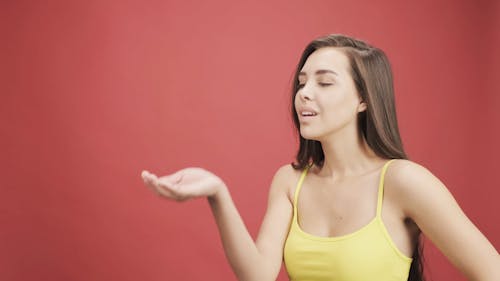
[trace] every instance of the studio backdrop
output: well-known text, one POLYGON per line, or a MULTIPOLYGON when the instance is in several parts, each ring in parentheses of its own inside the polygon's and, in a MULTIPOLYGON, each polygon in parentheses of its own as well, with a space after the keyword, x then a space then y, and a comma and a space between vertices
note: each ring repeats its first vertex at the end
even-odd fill
MULTIPOLYGON (((394 73, 398 119, 404 145, 411 159, 427 167, 446 184, 466 213, 496 247, 500 249, 499 199, 500 181, 498 176, 499 136, 500 11, 498 1, 435 0, 415 1, 157 1, 153 0, 27 1, 0 2, 1 39, 0 54, 0 279, 15 281, 40 280, 106 281, 167 280, 236 280, 225 259, 218 233, 206 200, 194 200, 180 204, 157 197, 143 185, 140 175, 143 168, 162 175, 190 166, 199 166, 214 172, 225 181, 246 224, 255 238, 266 208, 269 184, 277 168, 294 160, 297 144, 289 112, 291 78, 302 50, 312 38, 331 33, 341 33, 360 38, 383 49, 391 61, 394 73)), ((426 240, 426 274, 436 280, 465 280, 437 249, 426 240)), ((278 280, 288 280, 283 270, 278 280)))

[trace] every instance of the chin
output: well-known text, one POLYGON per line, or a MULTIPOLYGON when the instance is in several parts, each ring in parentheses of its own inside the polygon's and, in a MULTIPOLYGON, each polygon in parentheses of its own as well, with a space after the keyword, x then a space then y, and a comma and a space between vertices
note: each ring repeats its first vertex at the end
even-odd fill
POLYGON ((312 140, 319 141, 319 140, 321 136, 322 135, 315 134, 308 132, 301 131, 300 134, 302 137, 303 138, 307 140, 312 140))

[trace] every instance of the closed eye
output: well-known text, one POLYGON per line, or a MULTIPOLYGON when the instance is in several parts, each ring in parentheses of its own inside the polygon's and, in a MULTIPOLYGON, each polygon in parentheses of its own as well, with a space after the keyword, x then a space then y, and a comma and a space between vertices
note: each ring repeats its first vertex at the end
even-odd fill
POLYGON ((333 83, 323 83, 319 82, 318 84, 322 87, 325 87, 333 85, 333 83))

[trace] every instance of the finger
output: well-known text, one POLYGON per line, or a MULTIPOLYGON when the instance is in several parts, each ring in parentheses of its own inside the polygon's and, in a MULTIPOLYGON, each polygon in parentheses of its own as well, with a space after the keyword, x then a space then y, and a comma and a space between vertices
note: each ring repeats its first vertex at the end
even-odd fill
POLYGON ((148 171, 142 171, 141 176, 141 177, 145 184, 147 184, 150 180, 151 179, 150 174, 148 171))
POLYGON ((156 175, 147 171, 143 171, 141 174, 142 178, 145 179, 156 179, 157 177, 156 175))
POLYGON ((173 185, 177 184, 181 182, 184 176, 184 174, 182 170, 177 172, 176 173, 158 178, 160 182, 164 182, 173 185))
POLYGON ((145 183, 150 185, 152 186, 156 186, 154 185, 158 184, 158 178, 153 174, 148 174, 146 175, 145 175, 144 179, 145 183))
POLYGON ((157 188, 160 188, 178 196, 180 195, 180 185, 174 182, 168 182, 163 179, 161 180, 159 180, 156 182, 157 188))
POLYGON ((151 190, 151 191, 157 195, 160 195, 154 183, 149 181, 148 179, 145 183, 146 187, 151 190))
POLYGON ((170 190, 169 189, 159 185, 155 185, 155 189, 158 194, 174 200, 179 200, 180 196, 174 192, 170 190))
POLYGON ((156 194, 159 195, 163 195, 159 193, 156 184, 157 186, 157 177, 153 174, 152 174, 147 171, 143 171, 141 174, 142 177, 145 185, 152 191, 156 194))
POLYGON ((142 178, 144 183, 147 185, 150 184, 154 182, 154 177, 152 177, 152 175, 147 172, 143 172, 141 175, 142 178))
POLYGON ((184 197, 177 193, 176 183, 182 179, 182 175, 176 175, 176 174, 169 176, 161 178, 161 182, 157 176, 144 170, 141 174, 146 185, 148 187, 154 191, 157 195, 166 197, 175 200, 182 201, 184 197), (165 181, 165 178, 175 179, 175 182, 170 182, 170 180, 165 181))
POLYGON ((147 178, 147 180, 150 185, 158 195, 162 195, 169 198, 176 200, 178 200, 178 195, 173 185, 169 183, 164 183, 160 181, 157 176, 153 174, 149 174, 146 178, 147 178))

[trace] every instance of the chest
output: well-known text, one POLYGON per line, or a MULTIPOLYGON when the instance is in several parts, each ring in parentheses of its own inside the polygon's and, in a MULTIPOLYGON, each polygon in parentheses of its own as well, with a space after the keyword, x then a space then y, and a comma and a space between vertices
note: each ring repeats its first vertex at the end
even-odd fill
POLYGON ((339 180, 335 182, 329 182, 312 177, 305 180, 298 194, 297 205, 299 225, 304 231, 317 236, 335 236, 344 235, 356 231, 373 220, 376 215, 379 188, 378 177, 374 174, 360 178, 339 180))

